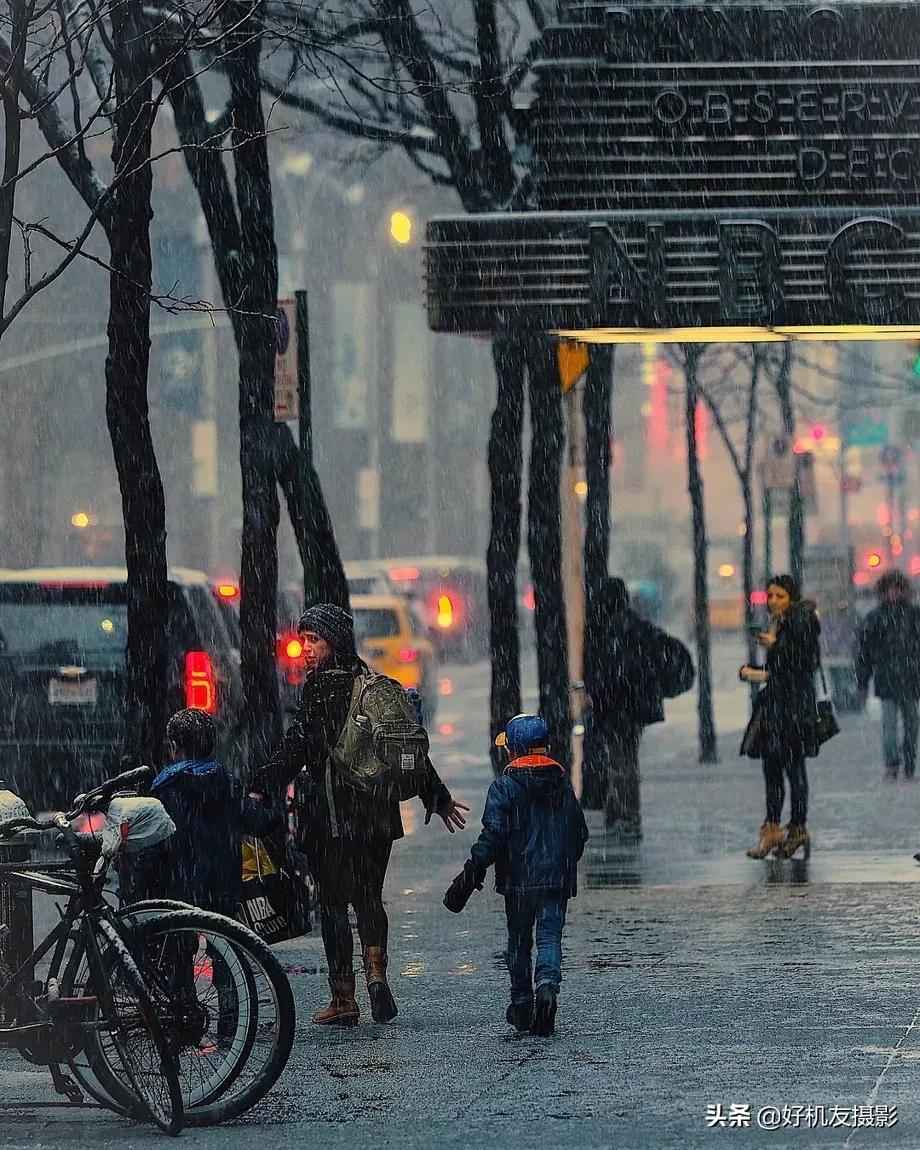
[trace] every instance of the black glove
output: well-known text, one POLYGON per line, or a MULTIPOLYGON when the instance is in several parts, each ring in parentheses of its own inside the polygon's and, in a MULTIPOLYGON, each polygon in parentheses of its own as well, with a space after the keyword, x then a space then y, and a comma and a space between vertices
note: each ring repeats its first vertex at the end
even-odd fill
POLYGON ((464 866, 463 870, 454 878, 443 899, 444 906, 453 913, 460 913, 464 908, 474 890, 483 888, 483 882, 480 873, 470 859, 464 866))

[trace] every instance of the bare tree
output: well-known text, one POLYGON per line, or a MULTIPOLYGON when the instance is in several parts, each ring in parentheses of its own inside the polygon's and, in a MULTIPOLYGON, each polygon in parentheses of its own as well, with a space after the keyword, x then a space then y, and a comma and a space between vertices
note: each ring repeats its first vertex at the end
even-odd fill
POLYGON ((694 602, 694 625, 697 653, 698 695, 697 699, 699 758, 701 763, 712 763, 718 760, 712 689, 712 667, 708 585, 708 542, 706 529, 704 484, 700 468, 697 434, 697 416, 701 398, 698 372, 702 350, 699 345, 687 344, 682 347, 685 381, 685 426, 688 468, 688 490, 691 504, 694 602))
MULTIPOLYGON (((454 188, 464 211, 498 211, 527 206, 530 186, 526 113, 519 105, 526 92, 538 39, 549 18, 551 7, 542 0, 463 0, 437 10, 411 0, 349 0, 316 4, 308 35, 291 33, 293 0, 271 0, 273 37, 277 46, 266 69, 266 89, 281 102, 372 148, 398 147, 433 184, 454 188)), ((531 388, 544 395, 550 375, 528 351, 533 342, 529 333, 511 329, 492 341, 497 390, 488 451, 491 486, 491 533, 487 555, 492 669, 490 731, 493 736, 520 706, 521 691, 517 623, 516 568, 520 536, 521 494, 520 472, 524 377, 531 360, 531 388)), ((554 572, 545 557, 560 554, 560 523, 547 506, 541 532, 529 531, 538 634, 555 636, 560 619, 546 617, 557 602, 554 572)), ((559 748, 568 729, 568 692, 559 672, 565 665, 565 647, 541 657, 541 698, 553 714, 566 717, 555 743, 559 748)), ((546 479, 531 471, 531 482, 537 481, 537 504, 546 479)), ((544 444, 548 468, 553 469, 555 447, 544 444)), ((493 765, 500 770, 500 758, 493 747, 493 765)))

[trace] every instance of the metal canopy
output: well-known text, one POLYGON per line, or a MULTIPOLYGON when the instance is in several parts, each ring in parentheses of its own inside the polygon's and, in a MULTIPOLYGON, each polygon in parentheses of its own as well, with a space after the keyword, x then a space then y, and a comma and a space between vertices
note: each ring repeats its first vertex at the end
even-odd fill
POLYGON ((429 223, 427 260, 430 323, 436 330, 490 332, 521 321, 590 338, 629 338, 630 330, 693 329, 745 331, 736 338, 905 336, 900 327, 920 326, 920 16, 912 3, 809 4, 562 4, 560 23, 545 31, 536 68, 538 94, 531 111, 536 212, 438 218, 429 223))

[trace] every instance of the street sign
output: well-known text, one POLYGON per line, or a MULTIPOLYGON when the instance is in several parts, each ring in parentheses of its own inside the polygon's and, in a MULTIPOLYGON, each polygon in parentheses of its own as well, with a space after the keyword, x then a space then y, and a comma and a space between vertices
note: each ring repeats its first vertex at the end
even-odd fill
POLYGON ((862 478, 858 476, 845 475, 840 478, 839 488, 841 494, 857 494, 862 490, 863 484, 862 478))
POLYGON ((557 363, 562 393, 566 394, 587 371, 590 360, 589 350, 586 344, 575 342, 560 342, 557 346, 557 363))
POLYGON ((888 439, 888 418, 874 415, 867 415, 859 421, 845 423, 843 431, 844 447, 863 447, 882 446, 886 444, 888 439))
POLYGON ((768 442, 762 465, 762 483, 764 488, 772 491, 793 488, 795 480, 795 457, 789 437, 785 435, 777 435, 768 442))
POLYGON ((296 421, 299 417, 297 307, 295 298, 278 300, 276 314, 276 349, 274 415, 275 422, 296 421))

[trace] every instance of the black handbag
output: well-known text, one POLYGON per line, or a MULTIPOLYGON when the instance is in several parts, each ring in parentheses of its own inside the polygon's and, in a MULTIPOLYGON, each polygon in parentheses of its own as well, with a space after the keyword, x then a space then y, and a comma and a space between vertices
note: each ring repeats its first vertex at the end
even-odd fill
POLYGON ((816 708, 812 726, 812 732, 814 741, 819 747, 839 733, 840 727, 831 701, 829 697, 823 666, 819 660, 818 668, 824 697, 816 701, 816 708))
POLYGON ((759 759, 763 757, 764 721, 763 717, 764 701, 764 694, 762 689, 754 698, 751 715, 741 741, 740 755, 753 759, 759 759))

